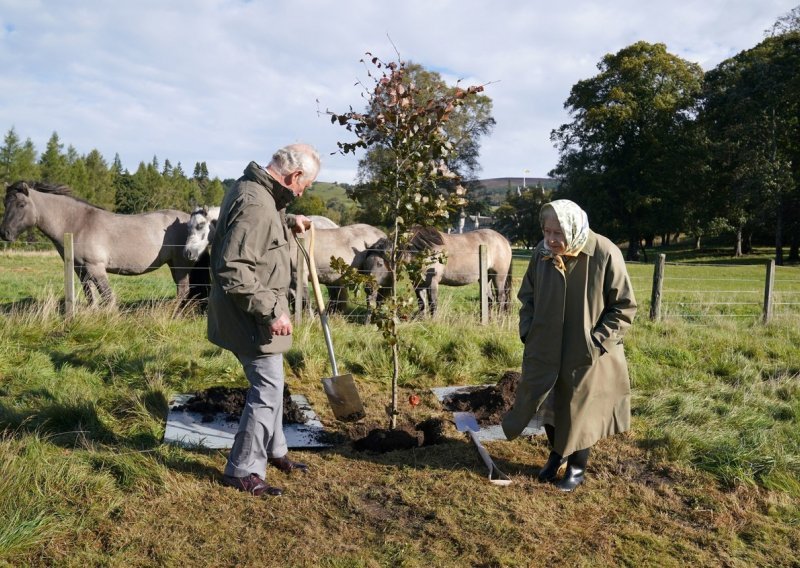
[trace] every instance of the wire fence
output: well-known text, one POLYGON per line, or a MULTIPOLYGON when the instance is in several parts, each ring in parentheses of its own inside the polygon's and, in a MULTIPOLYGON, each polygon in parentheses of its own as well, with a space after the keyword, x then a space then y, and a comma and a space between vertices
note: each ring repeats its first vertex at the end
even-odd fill
MULTIPOLYGON (((659 304, 658 320, 678 319, 697 324, 707 324, 722 320, 752 321, 764 318, 769 303, 771 318, 800 317, 800 266, 776 266, 769 282, 769 262, 752 264, 698 263, 664 262, 659 304)), ((5 243, 0 248, 0 304, 7 311, 16 304, 35 301, 45 294, 55 294, 66 297, 64 264, 52 247, 43 250, 41 244, 15 244, 12 248, 5 243)), ((176 285, 167 267, 163 266, 140 276, 109 275, 110 284, 120 304, 134 306, 142 302, 176 299, 176 285)), ((440 286, 438 306, 444 314, 480 316, 481 292, 477 276, 480 257, 478 250, 458 255, 470 257, 466 265, 475 264, 475 271, 452 272, 449 277, 473 282, 460 287, 440 286)), ((653 311, 655 277, 657 263, 628 263, 628 269, 639 306, 639 318, 653 311)), ((333 284, 323 285, 326 298, 336 297, 345 300, 342 315, 357 322, 367 319, 371 306, 362 290, 356 292, 333 284)), ((529 251, 516 251, 513 257, 511 294, 505 307, 514 315, 519 306, 516 294, 529 260, 529 251)), ((210 282, 206 264, 189 267, 195 298, 207 298, 210 282)), ((86 304, 76 278, 75 284, 78 308, 86 304)), ((491 282, 486 293, 492 299, 491 282)), ((404 292, 410 295, 411 291, 406 282, 404 292)), ((303 314, 309 313, 309 306, 305 304, 303 314)), ((325 260, 317 258, 319 267, 325 260)), ((305 299, 312 297, 306 290, 305 299)), ((76 266, 78 271, 86 267, 76 266)))

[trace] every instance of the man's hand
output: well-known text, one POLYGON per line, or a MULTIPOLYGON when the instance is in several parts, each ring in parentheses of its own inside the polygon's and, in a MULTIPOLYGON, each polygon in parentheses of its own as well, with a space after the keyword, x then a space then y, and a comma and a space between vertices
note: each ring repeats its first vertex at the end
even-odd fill
POLYGON ((272 322, 270 326, 270 329, 273 335, 283 336, 292 334, 293 329, 291 321, 287 315, 288 314, 283 313, 280 317, 272 322))
POLYGON ((312 221, 307 217, 298 213, 295 217, 295 223, 293 229, 292 227, 293 232, 303 235, 305 233, 306 229, 310 228, 312 221))

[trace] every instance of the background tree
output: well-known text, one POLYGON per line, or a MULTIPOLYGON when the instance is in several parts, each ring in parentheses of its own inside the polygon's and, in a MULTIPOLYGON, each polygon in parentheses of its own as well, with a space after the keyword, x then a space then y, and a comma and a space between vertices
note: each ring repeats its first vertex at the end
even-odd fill
POLYGON ((321 215, 325 216, 327 212, 326 204, 322 198, 318 196, 307 194, 304 195, 294 200, 287 209, 288 212, 296 214, 311 215, 321 215))
POLYGON ((799 5, 780 17, 770 29, 765 32, 768 37, 773 37, 800 31, 800 5, 799 5))
POLYGON ((541 226, 539 220, 539 212, 542 206, 551 200, 550 192, 541 187, 525 189, 519 192, 513 191, 508 194, 505 202, 494 211, 494 229, 501 233, 513 243, 521 243, 527 248, 533 248, 542 238, 541 226))
MULTIPOLYGON (((442 124, 442 133, 448 145, 448 154, 442 158, 448 169, 463 180, 474 179, 481 166, 478 161, 481 138, 490 133, 496 123, 492 115, 492 101, 488 96, 476 94, 452 110, 446 123, 442 124)), ((404 62, 404 70, 402 75, 403 87, 412 93, 416 103, 422 104, 437 97, 453 96, 460 86, 448 86, 439 73, 428 70, 416 63, 404 62)), ((373 187, 375 181, 383 178, 385 170, 392 167, 395 162, 395 150, 389 141, 377 139, 372 141, 364 156, 359 161, 357 179, 362 188, 373 187)), ((382 218, 381 212, 374 210, 375 204, 366 198, 359 201, 363 210, 358 218, 365 222, 382 225, 391 221, 382 218)), ((378 116, 380 109, 372 105, 366 112, 378 116)))
POLYGON ((355 222, 356 218, 357 209, 349 199, 348 201, 335 197, 329 200, 326 204, 327 210, 326 216, 341 226, 349 225, 355 222))
POLYGON ((90 191, 89 187, 88 174, 84 158, 78 153, 74 146, 68 145, 65 156, 67 167, 65 180, 63 182, 70 187, 75 195, 88 200, 90 191))
POLYGON ((450 169, 447 161, 453 159, 454 143, 446 129, 447 123, 460 108, 476 99, 483 90, 483 86, 462 87, 458 85, 451 89, 429 89, 413 80, 417 70, 409 71, 408 64, 400 60, 386 63, 368 53, 370 59, 367 65, 368 76, 372 84, 368 87, 361 83, 368 104, 365 112, 350 111, 342 114, 329 113, 332 123, 338 123, 356 136, 355 142, 338 142, 341 153, 355 153, 357 149, 378 150, 381 160, 370 162, 370 172, 363 184, 353 190, 351 195, 361 204, 372 202, 380 224, 387 227, 390 241, 386 262, 391 274, 390 295, 375 316, 375 320, 392 352, 393 369, 389 427, 395 429, 397 412, 397 383, 399 375, 399 341, 398 324, 401 318, 412 311, 416 303, 413 295, 400 297, 397 283, 400 278, 408 277, 412 283, 419 278, 419 266, 411 263, 400 253, 408 247, 415 224, 429 225, 448 218, 448 209, 464 206, 464 188, 460 185, 458 175, 450 169))
POLYGON ((22 144, 13 126, 5 136, 3 145, 0 149, 0 182, 11 183, 22 179, 31 180, 38 178, 38 167, 36 161, 36 152, 30 137, 22 144))
POLYGON ((86 199, 92 203, 110 210, 113 209, 114 201, 113 176, 113 172, 100 152, 96 149, 92 149, 85 157, 85 164, 87 175, 87 190, 86 199))
POLYGON ((203 204, 211 206, 217 206, 221 204, 225 192, 225 188, 219 178, 215 177, 208 182, 202 192, 203 200, 203 204))
POLYGON ((132 175, 126 172, 117 177, 116 184, 115 209, 117 213, 130 214, 136 214, 163 208, 161 195, 164 184, 155 159, 149 165, 141 161, 136 172, 132 175))
MULTIPOLYGON (((598 65, 599 75, 574 84, 565 105, 574 121, 553 130, 551 137, 560 152, 559 163, 550 175, 559 179, 564 194, 580 203, 587 211, 598 229, 613 238, 628 238, 628 260, 637 258, 640 238, 658 230, 658 225, 667 211, 674 220, 681 217, 671 204, 681 200, 673 181, 677 173, 688 166, 680 158, 682 149, 692 141, 686 138, 686 126, 694 117, 699 103, 703 74, 699 66, 668 53, 664 45, 638 42, 613 54, 606 55, 598 65)), ((699 190, 694 187, 682 186, 683 193, 699 190)), ((694 179, 688 173, 679 176, 684 180, 694 179)))
POLYGON ((725 197, 725 217, 736 230, 737 236, 734 254, 739 255, 747 251, 750 235, 762 227, 772 228, 776 250, 776 262, 781 265, 785 227, 797 228, 797 203, 800 192, 800 76, 800 31, 791 31, 769 37, 757 46, 723 62, 705 76, 705 104, 702 119, 711 141, 715 191, 725 197))
POLYGON ((58 134, 53 132, 39 161, 40 176, 42 181, 58 184, 65 184, 68 180, 68 167, 66 155, 63 152, 63 145, 60 141, 58 134))

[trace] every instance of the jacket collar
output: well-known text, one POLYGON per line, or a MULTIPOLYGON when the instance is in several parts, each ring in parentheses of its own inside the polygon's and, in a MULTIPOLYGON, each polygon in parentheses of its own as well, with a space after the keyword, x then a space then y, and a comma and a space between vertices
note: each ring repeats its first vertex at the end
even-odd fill
POLYGON ((248 180, 255 182, 263 186, 272 196, 278 209, 284 209, 295 197, 293 193, 275 180, 265 169, 258 165, 255 161, 251 161, 245 169, 243 177, 248 180))
POLYGON ((595 232, 590 229, 588 232, 588 237, 586 243, 581 251, 589 256, 593 256, 597 243, 597 236, 595 232))

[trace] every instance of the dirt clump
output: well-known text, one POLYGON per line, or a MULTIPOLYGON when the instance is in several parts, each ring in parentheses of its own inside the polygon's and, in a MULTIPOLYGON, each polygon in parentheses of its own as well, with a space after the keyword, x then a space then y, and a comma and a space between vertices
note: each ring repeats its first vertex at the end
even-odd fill
POLYGON ((507 371, 495 385, 472 387, 446 396, 443 401, 443 405, 446 410, 457 412, 472 412, 481 426, 499 424, 506 413, 513 405, 521 373, 517 371, 507 371))
POLYGON ((429 418, 419 423, 415 426, 415 430, 422 432, 423 435, 422 446, 427 446, 439 444, 445 442, 445 422, 440 418, 429 418))
MULTIPOLYGON (((221 413, 226 414, 225 420, 231 422, 238 422, 242 413, 246 399, 248 387, 232 387, 214 386, 204 391, 196 393, 184 404, 174 408, 174 410, 183 410, 197 413, 202 415, 202 422, 211 422, 215 420, 217 414, 221 413)), ((288 387, 284 386, 283 397, 283 424, 303 424, 307 421, 298 404, 291 399, 291 394, 288 387)))
POLYGON ((408 450, 419 446, 419 438, 414 434, 402 429, 389 430, 377 428, 372 430, 363 438, 358 439, 353 442, 353 446, 356 451, 367 451, 375 453, 385 453, 398 450, 408 450))
POLYGON ((422 446, 428 446, 442 443, 447 440, 444 435, 445 423, 441 418, 429 418, 415 425, 402 425, 393 430, 378 428, 373 429, 364 437, 353 441, 353 448, 357 451, 365 451, 375 453, 385 453, 398 450, 406 450, 422 446))

